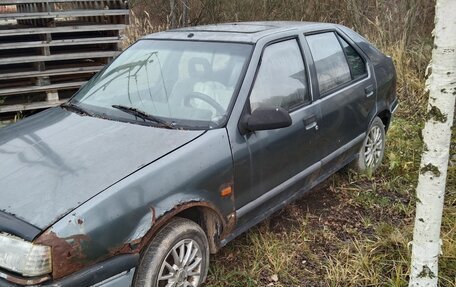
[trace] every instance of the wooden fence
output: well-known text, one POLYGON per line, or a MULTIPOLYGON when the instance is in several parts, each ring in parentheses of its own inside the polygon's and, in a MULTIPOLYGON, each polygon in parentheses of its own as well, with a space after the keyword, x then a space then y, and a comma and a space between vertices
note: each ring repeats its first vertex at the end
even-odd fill
POLYGON ((120 0, 0 0, 0 114, 51 107, 60 104, 73 95, 76 90, 119 53, 119 46, 121 38, 121 31, 127 26, 129 12, 126 1, 120 0))

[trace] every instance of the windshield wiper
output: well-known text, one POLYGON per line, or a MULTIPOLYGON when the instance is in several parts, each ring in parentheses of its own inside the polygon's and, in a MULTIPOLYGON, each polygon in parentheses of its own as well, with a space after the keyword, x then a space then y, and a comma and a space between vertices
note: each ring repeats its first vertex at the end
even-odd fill
POLYGON ((62 107, 68 110, 68 111, 72 111, 77 113, 80 114, 89 116, 93 116, 93 114, 89 112, 80 106, 75 104, 71 102, 68 102, 61 105, 61 107, 62 107))
POLYGON ((173 124, 166 121, 158 117, 154 116, 136 108, 120 105, 112 105, 113 108, 117 109, 140 118, 144 120, 152 121, 160 124, 165 127, 170 129, 174 129, 176 128, 173 124))

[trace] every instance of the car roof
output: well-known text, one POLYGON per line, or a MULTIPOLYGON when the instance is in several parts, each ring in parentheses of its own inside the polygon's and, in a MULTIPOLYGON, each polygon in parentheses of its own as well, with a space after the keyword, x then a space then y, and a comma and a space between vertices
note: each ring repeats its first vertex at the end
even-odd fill
POLYGON ((255 43, 260 39, 266 36, 277 33, 294 30, 306 32, 310 32, 316 30, 336 28, 337 25, 328 23, 280 21, 266 21, 264 22, 242 22, 215 24, 201 26, 197 26, 181 28, 155 33, 144 37, 144 39, 161 39, 182 40, 217 41, 236 42, 255 43))

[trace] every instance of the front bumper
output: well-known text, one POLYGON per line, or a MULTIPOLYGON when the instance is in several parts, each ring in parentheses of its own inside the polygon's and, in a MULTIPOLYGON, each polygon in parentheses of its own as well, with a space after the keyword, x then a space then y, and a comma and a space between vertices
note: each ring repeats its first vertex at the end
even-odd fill
MULTIPOLYGON (((135 269, 139 261, 139 254, 127 254, 117 256, 82 270, 66 277, 53 281, 45 282, 39 285, 32 285, 35 286, 40 286, 45 287, 49 286, 70 287, 100 286, 119 287, 129 287, 132 283, 135 269)), ((0 287, 12 287, 25 286, 12 283, 11 281, 0 278, 0 287)))

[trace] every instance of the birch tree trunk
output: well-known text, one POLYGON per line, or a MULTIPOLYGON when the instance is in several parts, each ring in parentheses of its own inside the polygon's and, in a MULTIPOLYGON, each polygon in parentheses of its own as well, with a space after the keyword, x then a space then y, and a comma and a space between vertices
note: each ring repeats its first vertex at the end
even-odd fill
POLYGON ((409 286, 437 286, 438 280, 438 260, 441 248, 440 230, 444 200, 451 133, 451 127, 453 122, 456 91, 456 18, 454 14, 456 10, 456 0, 437 0, 436 7, 434 38, 434 47, 430 66, 432 75, 428 78, 429 100, 428 116, 423 131, 424 150, 421 161, 421 166, 417 189, 416 214, 413 239, 411 271, 409 286))

